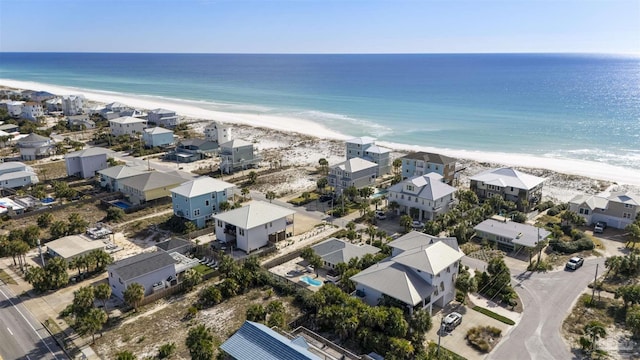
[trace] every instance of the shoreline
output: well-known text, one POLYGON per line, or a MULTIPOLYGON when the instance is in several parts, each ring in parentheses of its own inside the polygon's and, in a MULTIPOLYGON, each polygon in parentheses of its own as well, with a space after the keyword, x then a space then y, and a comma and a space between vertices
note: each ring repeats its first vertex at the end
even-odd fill
MULTIPOLYGON (((68 87, 56 85, 6 79, 0 79, 0 86, 26 90, 46 91, 58 95, 83 94, 87 100, 102 103, 119 102, 135 108, 145 109, 166 108, 175 111, 178 115, 192 119, 208 120, 253 127, 270 129, 286 133, 295 133, 320 139, 335 140, 341 141, 354 137, 342 134, 310 121, 298 118, 259 114, 226 112, 222 110, 205 108, 206 103, 192 100, 172 99, 153 96, 129 94, 68 87)), ((376 144, 389 148, 396 152, 427 151, 458 158, 461 162, 468 161, 534 169, 543 169, 562 174, 573 175, 612 182, 622 185, 640 186, 640 170, 632 169, 591 161, 538 156, 527 154, 492 152, 438 148, 421 145, 402 144, 384 141, 376 141, 376 144)))

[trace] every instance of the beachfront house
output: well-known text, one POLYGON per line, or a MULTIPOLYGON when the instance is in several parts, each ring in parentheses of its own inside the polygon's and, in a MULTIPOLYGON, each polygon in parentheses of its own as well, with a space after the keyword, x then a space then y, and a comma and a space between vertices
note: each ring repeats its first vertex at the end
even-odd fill
POLYGON ((294 217, 295 211, 276 205, 260 201, 253 201, 248 204, 240 208, 217 214, 212 216, 215 222, 215 228, 216 238, 221 242, 234 244, 237 248, 244 251, 248 254, 253 251, 265 246, 270 242, 275 242, 286 239, 288 233, 293 233, 294 217))
POLYGON ((330 166, 327 178, 329 186, 333 187, 337 194, 341 194, 344 189, 351 187, 361 188, 374 185, 378 171, 378 164, 359 158, 352 158, 344 162, 331 166, 330 166))
POLYGON ((89 118, 89 114, 81 114, 77 115, 66 116, 67 122, 70 129, 76 130, 95 129, 95 122, 89 118))
POLYGON ((164 147, 169 146, 174 144, 175 137, 173 131, 161 127, 145 128, 142 134, 142 139, 146 147, 150 148, 157 147, 164 147))
POLYGON ((542 228, 526 224, 522 224, 503 217, 495 216, 495 217, 484 221, 474 227, 477 237, 489 241, 496 243, 498 247, 507 251, 519 251, 524 248, 535 248, 539 242, 545 241, 552 233, 542 228))
POLYGON ((27 161, 34 160, 50 156, 55 152, 55 145, 52 139, 33 133, 29 134, 29 135, 18 140, 17 143, 20 153, 21 159, 27 161))
POLYGON ((165 198, 171 195, 170 190, 189 180, 181 176, 155 171, 150 171, 141 174, 129 177, 119 181, 120 190, 131 203, 135 205, 142 204, 149 201, 165 198))
POLYGON ((113 192, 121 191, 120 181, 138 175, 145 173, 146 169, 144 167, 121 165, 110 167, 99 171, 98 172, 100 180, 100 186, 108 191, 113 192))
POLYGON ((218 144, 209 140, 199 139, 185 139, 178 143, 175 150, 167 153, 165 157, 168 160, 185 163, 197 161, 210 157, 217 152, 218 144))
POLYGON ((80 114, 84 112, 84 103, 85 99, 83 95, 69 95, 61 97, 61 107, 63 114, 68 116, 71 115, 75 115, 80 114))
POLYGON ((94 177, 98 171, 108 168, 107 157, 114 152, 108 149, 96 147, 86 149, 66 154, 65 159, 67 175, 85 179, 94 177))
POLYGON ((23 104, 21 113, 21 117, 33 121, 39 121, 44 115, 44 110, 42 104, 37 102, 30 101, 23 104))
POLYGON ((106 248, 106 244, 102 241, 95 241, 88 238, 83 235, 70 235, 46 243, 47 253, 52 257, 59 257, 68 262, 80 256, 86 255, 95 250, 103 250, 106 248))
POLYGON ((456 164, 457 160, 454 158, 435 153, 423 152, 414 152, 400 158, 402 162, 402 175, 403 179, 411 178, 434 172, 441 175, 446 183, 452 186, 455 178, 456 164))
POLYGON ((179 124, 179 119, 175 111, 173 111, 159 108, 149 111, 147 115, 147 119, 150 123, 154 123, 157 126, 168 128, 174 128, 179 124))
POLYGON ((410 313, 418 309, 427 309, 431 314, 433 305, 443 308, 455 298, 455 284, 459 263, 464 254, 459 248, 456 238, 436 238, 426 234, 415 232, 411 232, 388 244, 396 252, 393 256, 374 265, 364 270, 350 278, 356 285, 355 295, 370 305, 374 306, 379 305, 381 300, 388 298, 394 299, 405 305, 410 313))
POLYGON ((174 215, 187 219, 195 223, 198 228, 203 228, 207 220, 220 211, 220 204, 233 198, 233 193, 236 186, 233 184, 218 180, 207 176, 204 176, 184 183, 177 187, 171 190, 172 200, 174 215))
POLYGON ((212 122, 204 128, 205 139, 211 141, 215 142, 218 144, 223 144, 228 142, 232 140, 232 133, 231 126, 221 124, 216 122, 212 122))
MULTIPOLYGON (((311 346, 303 336, 291 337, 285 337, 274 330, 262 324, 246 320, 243 324, 232 336, 219 346, 226 356, 223 359, 246 360, 275 360, 288 359, 295 360, 322 360, 345 359, 345 357, 339 357, 327 356, 325 351, 317 350, 311 346)), ((335 352, 332 347, 332 352, 335 352)))
POLYGON ((41 103, 47 100, 53 99, 57 96, 53 94, 45 91, 32 91, 28 96, 29 99, 35 102, 37 102, 41 103))
POLYGON ((129 116, 125 116, 110 120, 109 121, 109 125, 112 135, 116 136, 125 135, 136 138, 143 133, 143 131, 147 126, 147 121, 144 119, 129 116))
POLYGON ((0 105, 7 110, 8 114, 12 117, 17 118, 21 117, 23 105, 26 103, 24 101, 20 101, 8 100, 4 99, 6 100, 0 100, 0 105))
POLYGON ((356 258, 362 258, 364 255, 369 254, 374 255, 380 252, 380 248, 366 244, 358 245, 342 240, 335 238, 331 238, 312 246, 310 247, 316 254, 322 258, 324 267, 328 269, 335 269, 335 266, 340 263, 349 263, 350 260, 356 258))
POLYGON ((38 183, 39 180, 33 168, 20 162, 5 162, 0 164, 0 188, 17 188, 27 186, 38 183))
POLYGON ((569 210, 570 210, 580 215, 585 219, 587 224, 594 224, 597 222, 606 222, 608 226, 619 229, 624 229, 636 219, 640 213, 640 196, 629 192, 614 192, 610 193, 604 193, 596 195, 578 195, 569 201, 569 210))
POLYGON ((398 215, 402 213, 411 215, 414 219, 422 221, 434 220, 439 215, 447 212, 454 203, 456 188, 444 183, 442 175, 435 173, 428 173, 428 174, 413 177, 391 186, 388 190, 388 201, 392 202, 396 202, 399 206, 396 211, 398 215))
POLYGON ((47 112, 50 113, 58 112, 62 111, 62 99, 59 97, 55 97, 44 102, 44 106, 47 112))
POLYGON ((370 137, 358 137, 346 141, 346 159, 349 160, 355 158, 360 158, 377 164, 376 175, 378 177, 389 173, 391 169, 390 149, 385 148, 375 145, 375 139, 370 137))
POLYGON ((243 170, 249 168, 254 168, 262 159, 255 153, 254 144, 240 139, 236 139, 220 144, 220 151, 219 156, 221 160, 220 167, 223 173, 231 173, 238 170, 243 170))
POLYGON ((109 283, 112 289, 112 294, 119 299, 123 299, 125 290, 133 283, 137 283, 143 286, 145 290, 145 296, 173 285, 177 284, 176 261, 171 255, 164 251, 157 251, 153 252, 141 253, 113 263, 107 269, 109 283))
POLYGON ((470 177, 470 189, 482 200, 490 199, 494 196, 499 196, 506 201, 511 201, 515 203, 519 211, 528 212, 541 201, 543 184, 546 179, 532 175, 524 173, 514 169, 506 168, 491 169, 470 177))

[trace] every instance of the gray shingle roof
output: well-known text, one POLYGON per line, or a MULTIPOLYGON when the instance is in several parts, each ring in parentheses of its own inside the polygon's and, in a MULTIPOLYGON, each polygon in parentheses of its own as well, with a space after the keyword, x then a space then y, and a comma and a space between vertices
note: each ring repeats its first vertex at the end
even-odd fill
POLYGON ((343 171, 354 173, 366 169, 373 168, 377 168, 377 164, 361 158, 356 157, 345 161, 341 163, 331 166, 331 168, 335 168, 335 167, 339 168, 343 171))
POLYGON ((113 179, 121 179, 145 173, 145 170, 141 167, 134 167, 123 165, 119 165, 111 167, 98 171, 99 174, 106 176, 113 179))
POLYGON ((109 267, 109 271, 116 272, 122 280, 127 281, 132 280, 141 276, 155 271, 176 263, 176 260, 166 252, 162 251, 157 251, 155 252, 139 254, 116 262, 109 267))
POLYGON ((320 360, 320 358, 308 350, 309 346, 301 337, 291 340, 269 328, 261 324, 249 321, 245 321, 238 331, 220 346, 221 349, 236 360, 320 360))
POLYGON ((420 271, 435 275, 439 273, 462 258, 465 254, 460 250, 454 250, 451 246, 444 242, 439 241, 427 246, 406 251, 392 258, 395 262, 420 271))
POLYGON ((353 258, 360 258, 366 254, 376 254, 381 250, 371 245, 355 245, 336 238, 331 238, 311 247, 314 251, 317 254, 325 261, 331 264, 337 264, 341 262, 348 263, 353 258))
POLYGON ((171 192, 189 198, 211 193, 224 191, 235 187, 235 185, 230 183, 212 178, 208 176, 205 176, 186 182, 171 190, 171 192))
POLYGON ((453 249, 457 250, 459 249, 456 237, 441 238, 437 237, 424 233, 416 231, 412 231, 387 244, 391 247, 404 251, 422 247, 427 246, 439 241, 443 241, 452 247, 453 249))
POLYGON ((535 247, 538 241, 543 240, 551 234, 549 231, 531 225, 518 223, 513 221, 509 221, 505 222, 492 219, 487 219, 473 228, 477 231, 480 231, 491 234, 497 235, 511 240, 517 244, 529 247, 535 247))
POLYGON ((130 187, 142 191, 146 191, 166 187, 176 186, 186 181, 184 178, 168 174, 154 171, 126 178, 121 181, 121 185, 130 187))
POLYGON ((454 158, 439 154, 426 152, 414 152, 416 153, 411 153, 404 156, 403 159, 422 160, 430 163, 446 165, 447 164, 456 162, 456 159, 454 158))
POLYGON ((65 155, 65 158, 81 157, 87 157, 104 154, 107 155, 114 153, 115 152, 109 149, 98 147, 91 147, 93 148, 89 148, 82 150, 78 151, 69 153, 65 155))

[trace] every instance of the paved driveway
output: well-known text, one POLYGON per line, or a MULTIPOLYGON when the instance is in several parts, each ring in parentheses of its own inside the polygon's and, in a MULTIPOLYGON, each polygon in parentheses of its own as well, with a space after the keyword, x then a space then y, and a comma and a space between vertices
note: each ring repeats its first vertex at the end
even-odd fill
POLYGON ((521 273, 512 270, 512 278, 517 283, 514 287, 519 295, 524 307, 523 315, 517 326, 513 328, 488 357, 489 359, 540 360, 570 359, 574 358, 567 344, 563 341, 560 331, 563 322, 577 299, 594 277, 596 265, 599 265, 599 275, 605 271, 604 264, 605 258, 587 258, 583 267, 573 272, 558 270, 545 273, 533 273, 529 272, 521 273))

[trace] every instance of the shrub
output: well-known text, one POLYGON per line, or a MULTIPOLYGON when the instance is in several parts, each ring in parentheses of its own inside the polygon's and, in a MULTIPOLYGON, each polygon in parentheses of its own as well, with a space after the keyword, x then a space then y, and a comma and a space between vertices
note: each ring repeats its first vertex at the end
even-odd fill
POLYGON ((595 245, 591 239, 587 238, 581 238, 574 241, 552 241, 550 244, 553 250, 566 254, 572 254, 580 251, 587 250, 593 250, 595 247, 595 245))
POLYGON ((535 206, 534 210, 535 209, 541 212, 548 209, 552 208, 554 205, 555 204, 551 201, 549 200, 547 201, 542 202, 535 206))

